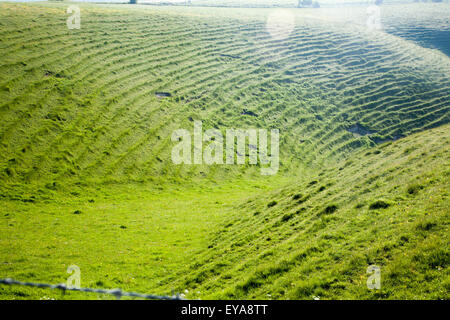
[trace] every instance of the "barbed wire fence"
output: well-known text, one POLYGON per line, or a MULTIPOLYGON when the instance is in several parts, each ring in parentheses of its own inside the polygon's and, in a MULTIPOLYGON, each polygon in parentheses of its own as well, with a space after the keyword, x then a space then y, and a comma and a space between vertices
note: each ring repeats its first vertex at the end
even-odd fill
POLYGON ((129 297, 141 298, 151 300, 185 300, 178 294, 170 296, 166 296, 149 294, 143 294, 139 293, 122 291, 121 289, 115 289, 107 290, 103 289, 83 288, 69 287, 65 284, 57 284, 55 285, 43 283, 25 282, 15 280, 13 279, 8 278, 4 279, 0 279, 0 284, 7 285, 15 285, 26 286, 30 287, 43 288, 60 290, 64 293, 67 291, 74 291, 92 293, 104 294, 111 295, 115 296, 118 301, 124 296, 129 297))

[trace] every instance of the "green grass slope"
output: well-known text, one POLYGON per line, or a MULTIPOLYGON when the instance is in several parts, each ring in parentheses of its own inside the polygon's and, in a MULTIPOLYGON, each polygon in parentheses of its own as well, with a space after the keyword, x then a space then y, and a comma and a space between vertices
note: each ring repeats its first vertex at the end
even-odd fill
POLYGON ((1 3, 0 81, 0 175, 3 183, 13 189, 2 193, 14 196, 22 191, 14 185, 59 187, 66 181, 84 183, 147 181, 189 179, 200 174, 213 178, 234 176, 246 172, 259 175, 257 168, 188 166, 175 166, 170 159, 171 133, 178 128, 192 129, 195 118, 204 121, 204 128, 280 128, 281 172, 292 174, 296 168, 317 164, 360 147, 399 137, 448 122, 449 81, 450 69, 449 58, 435 50, 425 49, 387 34, 370 32, 364 27, 310 18, 295 10, 297 26, 286 40, 274 40, 265 29, 268 10, 254 12, 243 9, 160 8, 82 5, 82 29, 68 30, 65 23, 67 16, 64 4, 29 5, 1 3), (170 92, 172 97, 161 100, 154 95, 159 91, 170 92), (360 134, 349 132, 355 128, 364 128, 360 134))
MULTIPOLYGON (((65 281, 69 264, 80 266, 83 286, 164 294, 189 289, 188 298, 313 298, 404 298, 409 297, 448 298, 448 155, 450 64, 447 55, 382 32, 371 32, 361 25, 329 19, 306 10, 292 10, 297 25, 286 40, 274 40, 265 29, 269 9, 196 8, 81 4, 81 30, 67 30, 67 4, 45 3, 19 4, 0 2, 0 277, 52 283, 65 281), (193 120, 202 120, 204 129, 255 128, 280 129, 280 171, 276 176, 262 177, 257 166, 175 166, 171 160, 171 133, 178 128, 193 129, 193 120), (370 263, 382 266, 382 291, 372 292, 365 288, 365 269, 370 263), (155 92, 169 92, 172 96, 160 99, 155 92)), ((27 288, 0 287, 0 298, 61 298, 59 293, 27 288)), ((106 298, 95 295, 69 294, 65 298, 106 298)))
POLYGON ((252 198, 236 207, 234 214, 210 242, 208 248, 196 260, 180 285, 192 292, 191 297, 282 299, 310 299, 317 297, 324 299, 449 299, 450 280, 449 222, 450 127, 447 125, 357 153, 341 165, 322 171, 313 180, 288 186, 266 195, 252 198), (381 290, 371 290, 366 288, 366 268, 373 264, 381 267, 381 290))
MULTIPOLYGON (((0 200, 0 278, 8 277, 21 280, 49 283, 64 283, 69 276, 66 272, 69 265, 76 264, 81 270, 81 286, 95 288, 121 288, 128 291, 169 295, 176 289, 173 279, 173 275, 186 269, 208 245, 209 238, 220 226, 225 225, 229 215, 233 212, 235 204, 243 201, 252 194, 267 192, 267 185, 241 182, 212 187, 202 186, 195 188, 173 188, 155 191, 151 185, 136 184, 111 186, 107 188, 86 190, 71 194, 57 192, 49 199, 38 199, 28 202, 13 200, 0 200)), ((0 299, 111 299, 110 296, 70 293, 64 297, 58 292, 41 289, 0 286, 0 299)), ((273 185, 280 187, 280 182, 273 185)))
MULTIPOLYGON (((207 298, 320 299, 449 299, 449 199, 449 124, 356 153, 351 159, 322 171, 305 181, 273 184, 272 191, 266 186, 244 182, 240 184, 224 184, 220 187, 176 188, 164 191, 151 191, 143 185, 116 186, 106 190, 94 190, 88 195, 64 195, 30 204, 12 200, 2 200, 0 208, 0 255, 1 259, 0 276, 52 283, 65 281, 67 266, 77 264, 81 269, 82 286, 113 288, 163 294, 188 291, 187 298, 207 298), (373 263, 381 268, 381 290, 369 291, 366 286, 366 268, 373 263)), ((0 287, 0 297, 4 299, 75 299, 104 299, 109 297, 72 293, 65 296, 46 290, 0 287)))

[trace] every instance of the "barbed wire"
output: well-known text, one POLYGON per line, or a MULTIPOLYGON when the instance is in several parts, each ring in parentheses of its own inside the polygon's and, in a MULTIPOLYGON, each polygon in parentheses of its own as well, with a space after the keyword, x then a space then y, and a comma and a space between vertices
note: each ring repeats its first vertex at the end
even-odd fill
POLYGON ((43 283, 23 282, 8 278, 4 279, 0 279, 0 284, 11 285, 18 285, 34 287, 41 288, 56 289, 61 290, 65 293, 65 291, 74 291, 83 292, 104 294, 113 295, 118 299, 124 296, 141 298, 145 299, 154 300, 185 300, 178 295, 168 296, 164 296, 148 294, 143 294, 132 292, 126 292, 119 289, 115 289, 107 290, 103 289, 83 288, 69 287, 65 284, 58 284, 54 285, 43 283))

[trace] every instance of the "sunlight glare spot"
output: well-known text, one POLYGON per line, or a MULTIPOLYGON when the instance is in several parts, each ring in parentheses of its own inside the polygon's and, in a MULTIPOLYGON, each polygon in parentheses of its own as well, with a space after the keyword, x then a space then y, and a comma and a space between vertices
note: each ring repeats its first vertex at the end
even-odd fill
POLYGON ((270 35, 276 40, 282 40, 287 38, 292 32, 295 26, 295 20, 294 16, 290 11, 286 10, 278 9, 271 13, 268 17, 266 25, 266 28, 270 35))

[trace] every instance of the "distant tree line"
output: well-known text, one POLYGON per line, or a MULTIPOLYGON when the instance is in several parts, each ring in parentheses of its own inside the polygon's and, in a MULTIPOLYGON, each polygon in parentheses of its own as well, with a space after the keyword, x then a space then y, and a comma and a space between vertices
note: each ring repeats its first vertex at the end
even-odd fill
POLYGON ((320 5, 318 1, 308 0, 299 0, 298 2, 298 6, 299 8, 303 7, 307 7, 320 8, 320 5))
MULTIPOLYGON (((298 7, 300 8, 305 7, 320 8, 320 5, 318 1, 308 0, 298 0, 298 7)), ((427 3, 425 2, 430 2, 438 3, 443 2, 443 0, 412 0, 415 2, 422 2, 427 3)), ((375 4, 377 5, 381 5, 383 1, 384 0, 375 0, 375 4)), ((137 0, 130 0, 129 3, 132 4, 137 4, 137 0)), ((191 0, 186 0, 186 4, 191 4, 191 0)), ((63 0, 59 0, 60 1, 65 1, 63 0)), ((59 1, 57 0, 55 0, 55 1, 59 1)))

